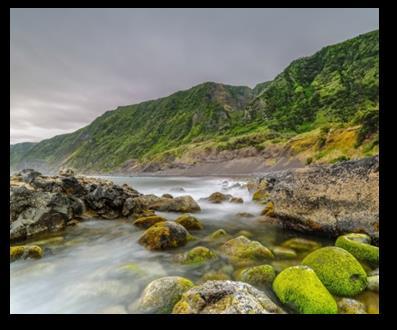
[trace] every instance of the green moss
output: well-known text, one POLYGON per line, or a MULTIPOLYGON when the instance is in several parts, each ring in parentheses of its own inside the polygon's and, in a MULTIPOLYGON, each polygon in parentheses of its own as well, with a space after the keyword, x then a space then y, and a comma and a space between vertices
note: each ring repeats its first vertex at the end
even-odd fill
POLYGON ((336 240, 335 245, 346 250, 358 259, 364 261, 374 264, 379 264, 379 248, 370 244, 371 240, 369 236, 365 234, 352 233, 350 234, 342 235, 336 240))
POLYGON ((330 292, 336 295, 343 296, 355 296, 364 290, 367 285, 367 276, 365 271, 358 261, 354 257, 354 256, 345 250, 338 247, 324 247, 313 252, 306 256, 302 262, 302 264, 310 267, 315 271, 317 275, 330 292))
POLYGON ((253 201, 257 201, 258 202, 266 200, 270 195, 269 194, 266 190, 262 189, 255 191, 252 198, 253 201))
POLYGON ((214 241, 222 239, 226 239, 231 236, 223 229, 219 229, 217 230, 206 237, 206 240, 210 241, 214 241))
POLYGON ((274 217, 275 213, 275 207, 273 201, 268 201, 270 202, 267 202, 264 209, 262 210, 261 215, 269 216, 270 217, 274 217))
POLYGON ((159 222, 153 225, 147 229, 139 239, 138 242, 145 247, 150 250, 163 250, 176 248, 185 245, 187 241, 189 234, 186 229, 182 226, 173 222, 166 221, 164 222, 159 222))
POLYGON ((283 270, 275 279, 273 283, 273 289, 277 296, 281 302, 288 305, 297 311, 304 314, 337 314, 337 305, 334 299, 316 275, 314 271, 308 267, 304 266, 294 266, 283 270))
POLYGON ((260 265, 257 266, 246 268, 242 270, 238 273, 236 278, 241 281, 248 283, 257 287, 264 287, 268 285, 272 284, 273 281, 276 275, 274 268, 270 265, 260 265))

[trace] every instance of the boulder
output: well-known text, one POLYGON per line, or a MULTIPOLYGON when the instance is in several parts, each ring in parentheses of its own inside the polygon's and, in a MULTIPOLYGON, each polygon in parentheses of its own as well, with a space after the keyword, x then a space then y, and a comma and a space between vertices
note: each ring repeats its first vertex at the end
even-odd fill
POLYGON ((190 289, 183 294, 181 299, 175 305, 172 312, 174 314, 279 314, 285 312, 278 306, 263 292, 246 283, 234 281, 207 281, 204 283, 190 289))
POLYGON ((138 302, 136 307, 141 313, 162 314, 170 313, 175 305, 180 299, 183 293, 193 287, 193 283, 189 280, 185 278, 176 276, 170 276, 157 279, 148 284, 144 290, 138 302))
POLYGON ((336 302, 332 296, 325 287, 312 269, 306 266, 295 266, 284 269, 281 273, 278 274, 273 283, 273 289, 279 299, 282 303, 290 306, 299 313, 306 314, 336 314, 338 310, 336 302))
POLYGON ((349 297, 354 296, 362 292, 367 287, 367 274, 359 262, 347 251, 338 247, 324 247, 313 252, 306 256, 302 262, 302 264, 312 268, 325 286, 334 295, 349 297))
POLYGON ((143 197, 146 200, 148 208, 153 210, 171 212, 184 212, 182 213, 191 212, 195 212, 200 211, 200 207, 194 200, 191 196, 185 195, 187 196, 181 196, 170 199, 171 198, 167 198, 157 197, 152 194, 149 198, 143 197))
POLYGON ((219 192, 215 192, 210 195, 210 196, 206 198, 206 200, 212 203, 221 203, 225 201, 229 201, 232 197, 232 196, 228 194, 224 194, 219 192))
POLYGON ((368 235, 364 234, 356 233, 351 233, 338 237, 335 243, 335 246, 345 249, 358 259, 373 264, 379 264, 379 248, 370 244, 371 243, 371 239, 368 235))
POLYGON ((171 249, 183 246, 187 243, 189 234, 187 230, 182 226, 174 222, 167 221, 163 222, 160 222, 153 225, 146 230, 140 238, 138 242, 145 247, 150 250, 164 250, 171 249))
POLYGON ((193 216, 189 214, 183 214, 176 219, 175 222, 183 226, 188 230, 199 230, 203 229, 203 225, 202 224, 198 219, 193 216))

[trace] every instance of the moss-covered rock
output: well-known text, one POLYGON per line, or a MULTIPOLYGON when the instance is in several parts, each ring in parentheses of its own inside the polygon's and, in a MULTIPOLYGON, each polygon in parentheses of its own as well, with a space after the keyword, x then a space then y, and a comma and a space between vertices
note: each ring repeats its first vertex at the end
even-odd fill
POLYGON ((175 314, 253 314, 284 313, 284 311, 278 306, 263 292, 246 283, 234 281, 206 281, 205 283, 192 288, 183 294, 181 299, 174 307, 172 313, 175 314))
POLYGON ((192 288, 194 284, 188 279, 177 276, 171 276, 167 277, 163 277, 155 280, 148 284, 144 290, 140 298, 136 307, 140 312, 145 313, 162 314, 171 312, 174 306, 180 299, 183 293, 192 288))
POLYGON ((243 230, 239 231, 236 235, 236 237, 240 236, 244 236, 248 238, 252 238, 254 235, 250 232, 246 230, 243 230))
POLYGON ((183 264, 192 264, 196 265, 205 263, 211 260, 213 260, 217 257, 215 253, 211 250, 206 247, 201 246, 197 246, 192 249, 178 258, 179 262, 183 264))
POLYGON ((22 246, 14 246, 10 247, 10 261, 14 261, 18 259, 24 259, 29 258, 38 259, 42 257, 43 256, 43 252, 42 248, 36 245, 26 245, 22 246))
POLYGON ((337 302, 338 308, 340 314, 367 314, 365 305, 363 303, 353 299, 349 298, 342 298, 337 302))
POLYGON ((278 274, 273 283, 273 289, 277 296, 281 302, 288 305, 298 312, 305 314, 336 314, 338 310, 336 302, 317 276, 315 272, 309 267, 300 265, 300 266, 289 267, 278 274))
POLYGON ((219 204, 217 203, 221 203, 225 201, 229 201, 232 197, 232 196, 228 194, 224 194, 219 192, 215 192, 211 194, 207 199, 209 202, 219 204))
POLYGON ((321 247, 322 246, 318 243, 314 241, 306 239, 300 238, 292 238, 282 243, 281 246, 284 247, 292 249, 298 251, 310 251, 321 247))
POLYGON ((352 233, 350 234, 342 235, 336 240, 335 245, 346 250, 358 259, 364 261, 369 262, 373 264, 379 264, 379 248, 370 244, 371 243, 371 239, 368 235, 364 234, 356 233, 352 233))
POLYGON ((270 265, 258 265, 260 266, 249 267, 237 272, 236 277, 237 280, 248 283, 254 286, 260 288, 268 286, 266 285, 271 285, 276 275, 274 268, 270 265))
POLYGON ((243 235, 225 242, 221 247, 221 251, 228 257, 230 263, 238 267, 251 266, 262 262, 266 260, 273 259, 274 257, 271 251, 260 243, 256 241, 252 241, 243 235))
POLYGON ((308 266, 314 270, 322 282, 332 294, 349 297, 357 295, 365 289, 367 285, 367 275, 360 263, 356 260, 352 254, 341 248, 337 247, 324 247, 313 252, 306 256, 302 262, 302 264, 308 266))
POLYGON ((279 259, 293 259, 297 257, 297 252, 296 254, 295 250, 288 248, 279 246, 272 248, 272 251, 275 257, 279 259))
POLYGON ((245 202, 244 201, 242 198, 238 197, 232 197, 230 200, 231 204, 232 203, 240 204, 245 202))
POLYGON ((203 229, 204 226, 203 225, 198 219, 193 216, 189 214, 183 214, 176 219, 175 222, 183 226, 188 230, 199 230, 203 229))
POLYGON ((139 218, 134 221, 133 222, 134 225, 140 228, 146 229, 157 223, 167 221, 166 219, 160 216, 154 215, 153 216, 143 217, 139 218))
POLYGON ((274 202, 272 201, 268 201, 270 202, 267 202, 264 208, 261 212, 261 215, 269 216, 270 217, 274 217, 275 215, 275 209, 274 202))
POLYGON ((176 248, 182 246, 186 244, 189 233, 183 226, 173 222, 166 221, 155 224, 146 230, 140 238, 138 242, 145 247, 150 250, 163 250, 176 248))

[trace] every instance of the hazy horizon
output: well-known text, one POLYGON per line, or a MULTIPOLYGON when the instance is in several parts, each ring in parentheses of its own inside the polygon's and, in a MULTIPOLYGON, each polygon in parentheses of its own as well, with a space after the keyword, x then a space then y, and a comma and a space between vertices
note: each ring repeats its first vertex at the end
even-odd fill
POLYGON ((126 105, 163 97, 208 81, 232 85, 243 85, 253 88, 256 84, 271 80, 292 61, 298 58, 311 55, 325 46, 331 45, 370 31, 378 29, 378 9, 136 9, 11 9, 10 58, 10 102, 10 144, 22 142, 36 142, 58 135, 72 132, 87 125, 104 112, 126 105))

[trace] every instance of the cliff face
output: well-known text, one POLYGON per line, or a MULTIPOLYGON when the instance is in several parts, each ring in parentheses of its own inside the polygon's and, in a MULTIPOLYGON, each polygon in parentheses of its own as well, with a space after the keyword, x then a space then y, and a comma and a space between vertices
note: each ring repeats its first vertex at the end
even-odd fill
POLYGON ((269 198, 274 204, 274 216, 286 227, 301 231, 321 232, 335 236, 343 233, 354 232, 361 232, 369 234, 376 242, 379 237, 379 161, 378 157, 371 157, 356 161, 349 161, 330 166, 316 166, 308 168, 270 173, 262 177, 258 180, 265 191, 269 194, 269 198))

